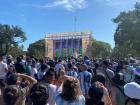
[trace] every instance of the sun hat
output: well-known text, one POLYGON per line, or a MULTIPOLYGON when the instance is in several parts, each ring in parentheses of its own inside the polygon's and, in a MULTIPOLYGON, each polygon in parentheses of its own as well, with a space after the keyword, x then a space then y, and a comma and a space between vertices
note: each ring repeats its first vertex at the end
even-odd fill
POLYGON ((140 85, 135 82, 129 82, 131 83, 127 83, 124 87, 124 91, 125 95, 129 97, 129 98, 136 99, 140 99, 140 85))

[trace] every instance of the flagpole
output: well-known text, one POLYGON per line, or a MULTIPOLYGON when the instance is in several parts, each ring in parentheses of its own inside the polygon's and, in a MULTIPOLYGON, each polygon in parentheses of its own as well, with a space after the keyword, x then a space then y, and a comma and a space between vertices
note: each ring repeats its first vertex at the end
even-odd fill
POLYGON ((75 15, 74 20, 74 32, 78 31, 76 30, 77 26, 76 28, 77 23, 76 25, 77 21, 77 17, 75 15))

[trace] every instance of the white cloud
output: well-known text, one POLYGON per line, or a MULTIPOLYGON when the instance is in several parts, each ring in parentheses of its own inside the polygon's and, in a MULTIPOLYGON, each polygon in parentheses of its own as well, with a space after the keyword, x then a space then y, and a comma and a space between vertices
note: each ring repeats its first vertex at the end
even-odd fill
POLYGON ((59 7, 57 6, 62 7, 69 11, 72 11, 76 9, 81 9, 85 7, 86 7, 87 2, 85 1, 87 0, 55 0, 54 2, 50 3, 46 3, 45 5, 41 5, 29 4, 22 4, 19 6, 28 7, 42 8, 47 9, 45 8, 59 7))

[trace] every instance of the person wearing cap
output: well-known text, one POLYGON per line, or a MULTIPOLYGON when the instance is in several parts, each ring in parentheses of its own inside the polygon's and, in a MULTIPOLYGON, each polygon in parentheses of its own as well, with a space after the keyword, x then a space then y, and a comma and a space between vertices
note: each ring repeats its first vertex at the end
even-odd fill
POLYGON ((129 82, 131 83, 127 83, 124 87, 124 93, 127 97, 127 99, 125 103, 125 105, 140 105, 140 85, 138 83, 134 82, 129 82))
POLYGON ((87 97, 89 89, 91 85, 92 75, 91 73, 87 71, 88 68, 86 64, 82 64, 81 67, 81 71, 78 75, 78 79, 80 83, 81 89, 84 95, 87 97))

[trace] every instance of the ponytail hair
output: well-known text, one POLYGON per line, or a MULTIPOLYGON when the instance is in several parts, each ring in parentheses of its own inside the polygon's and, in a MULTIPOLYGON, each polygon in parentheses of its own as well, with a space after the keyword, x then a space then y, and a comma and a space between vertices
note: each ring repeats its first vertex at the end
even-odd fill
POLYGON ((94 84, 90 87, 89 92, 90 93, 88 93, 90 98, 87 100, 86 104, 89 105, 104 105, 104 101, 103 103, 102 100, 104 94, 103 89, 98 87, 94 84))
POLYGON ((49 97, 48 85, 44 83, 38 83, 36 84, 31 88, 30 93, 30 97, 33 103, 33 105, 46 105, 47 101, 49 97))

